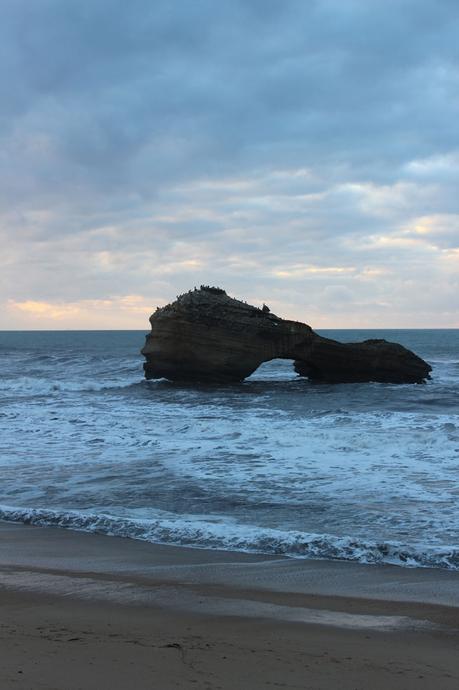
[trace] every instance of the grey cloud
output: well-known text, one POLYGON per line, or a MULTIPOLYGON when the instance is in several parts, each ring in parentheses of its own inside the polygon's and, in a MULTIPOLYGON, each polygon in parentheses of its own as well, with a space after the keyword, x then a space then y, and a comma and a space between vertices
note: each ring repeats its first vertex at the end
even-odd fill
POLYGON ((3 25, 6 33, 10 29, 19 79, 9 83, 9 101, 17 93, 29 130, 47 133, 62 163, 78 173, 80 166, 103 185, 102 170, 111 181, 114 166, 135 166, 139 155, 143 174, 157 183, 164 175, 185 176, 251 167, 259 156, 266 165, 273 154, 286 165, 313 158, 315 164, 348 160, 351 147, 355 164, 366 165, 379 153, 381 164, 403 160, 410 145, 426 154, 442 141, 451 104, 440 82, 456 79, 450 64, 456 53, 457 13, 446 3, 402 3, 402 11, 389 12, 384 4, 352 3, 282 3, 283 9, 267 15, 259 4, 198 2, 192 3, 35 2, 10 5, 11 20, 3 25), (142 159, 142 149, 150 143, 157 154, 149 156, 149 166, 142 159), (436 90, 435 113, 430 112, 429 89, 436 90), (25 81, 29 88, 28 101, 16 85, 25 81), (375 136, 384 135, 384 152, 375 136), (432 128, 432 115, 438 121, 439 127, 432 128), (186 138, 194 142, 183 147, 186 138))

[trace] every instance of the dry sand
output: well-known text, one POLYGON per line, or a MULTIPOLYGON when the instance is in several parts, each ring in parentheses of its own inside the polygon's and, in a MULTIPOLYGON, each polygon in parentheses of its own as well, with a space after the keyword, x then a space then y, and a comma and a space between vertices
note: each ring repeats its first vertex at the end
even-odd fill
POLYGON ((190 688, 256 690, 260 688, 293 688, 361 690, 424 689, 459 688, 459 574, 440 571, 368 566, 356 564, 269 558, 263 556, 158 546, 123 539, 0 523, 0 689, 119 690, 190 688))

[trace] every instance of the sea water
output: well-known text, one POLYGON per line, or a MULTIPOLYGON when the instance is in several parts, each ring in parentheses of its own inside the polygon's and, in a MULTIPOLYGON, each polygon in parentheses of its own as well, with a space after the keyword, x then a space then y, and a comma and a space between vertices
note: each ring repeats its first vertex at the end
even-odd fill
POLYGON ((229 385, 191 385, 143 379, 141 350, 144 332, 0 332, 0 519, 55 526, 191 547, 240 550, 305 558, 341 559, 372 563, 393 563, 405 566, 459 569, 459 330, 402 330, 398 331, 321 331, 323 335, 348 342, 377 337, 402 343, 433 365, 432 380, 420 385, 364 384, 317 384, 296 376, 291 361, 276 360, 264 364, 244 383, 229 385))

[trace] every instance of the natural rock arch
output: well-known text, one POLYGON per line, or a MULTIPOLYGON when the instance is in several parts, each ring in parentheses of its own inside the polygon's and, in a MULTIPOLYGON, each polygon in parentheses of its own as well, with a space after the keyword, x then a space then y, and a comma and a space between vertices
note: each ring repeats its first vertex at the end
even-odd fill
POLYGON ((206 286, 201 287, 180 296, 172 303, 160 308, 150 317, 151 329, 142 352, 146 359, 144 366, 146 378, 166 378, 172 380, 223 382, 242 381, 251 374, 264 362, 278 358, 295 360, 295 372, 312 380, 337 383, 342 382, 374 381, 398 383, 410 383, 421 382, 430 376, 431 367, 415 354, 400 345, 382 340, 368 340, 361 343, 344 344, 320 336, 304 323, 282 319, 271 313, 267 307, 258 308, 229 297, 223 289, 206 286))

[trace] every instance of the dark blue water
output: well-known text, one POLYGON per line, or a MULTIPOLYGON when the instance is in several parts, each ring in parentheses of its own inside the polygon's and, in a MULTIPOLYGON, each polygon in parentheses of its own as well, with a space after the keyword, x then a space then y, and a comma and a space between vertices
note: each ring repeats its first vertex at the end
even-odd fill
POLYGON ((0 517, 126 536, 160 542, 284 554, 300 557, 332 558, 459 569, 459 330, 393 331, 325 331, 321 334, 349 342, 380 336, 406 345, 433 365, 432 380, 424 385, 356 384, 334 385, 312 384, 294 374, 291 362, 278 360, 265 364, 243 384, 204 387, 143 380, 141 349, 145 332, 2 332, 0 336, 0 517))

